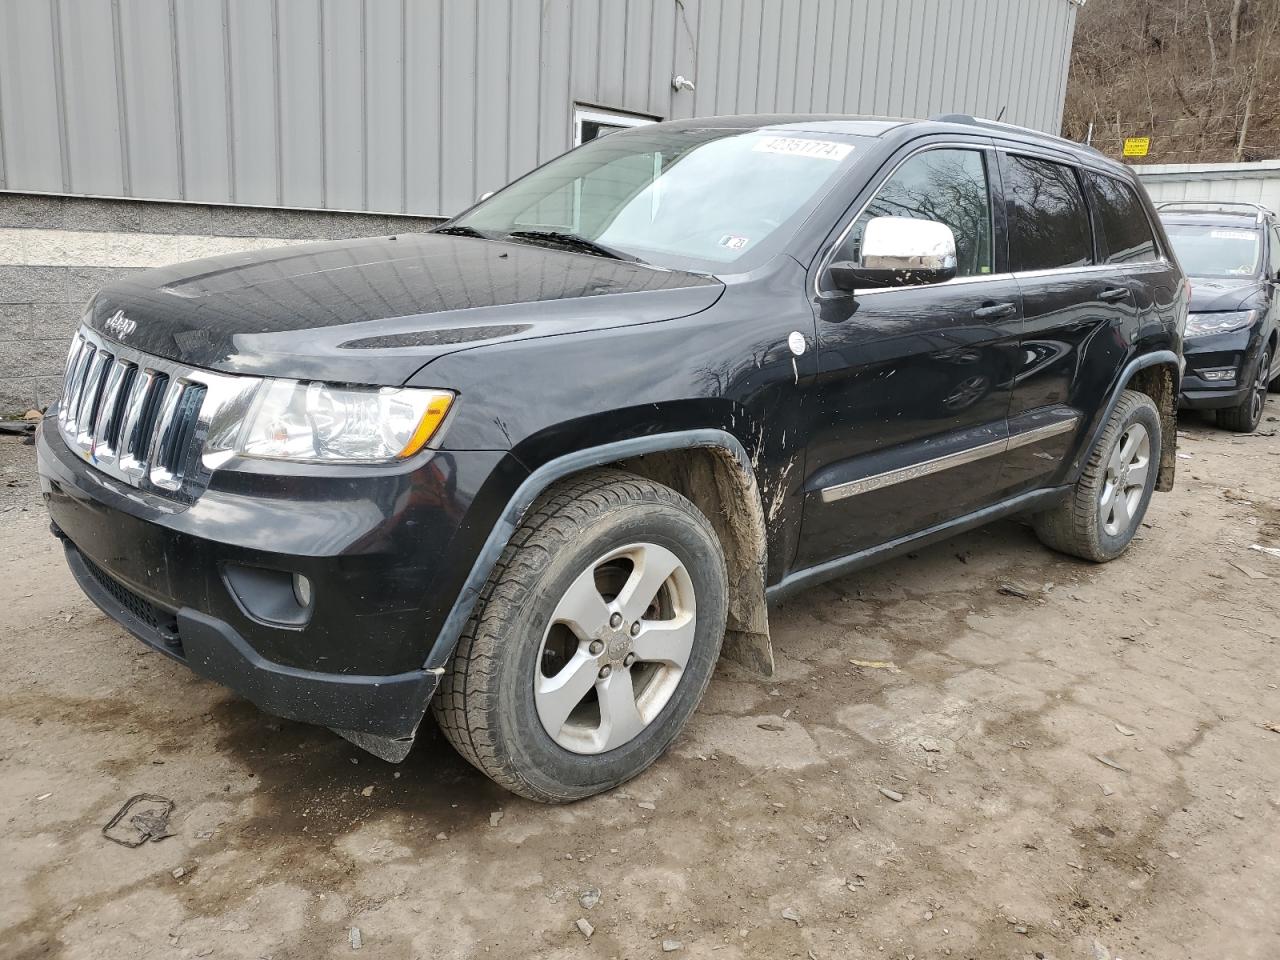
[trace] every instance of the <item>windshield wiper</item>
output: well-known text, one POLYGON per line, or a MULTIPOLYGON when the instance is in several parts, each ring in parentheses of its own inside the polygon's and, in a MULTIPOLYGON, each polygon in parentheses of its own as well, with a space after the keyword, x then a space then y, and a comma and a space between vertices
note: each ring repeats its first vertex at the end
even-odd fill
POLYGON ((462 225, 448 225, 429 231, 433 233, 476 238, 488 240, 494 240, 498 239, 497 235, 479 230, 470 226, 462 225))
POLYGON ((598 256, 630 262, 643 263, 641 259, 573 233, 547 230, 519 230, 508 233, 508 238, 576 250, 598 256))

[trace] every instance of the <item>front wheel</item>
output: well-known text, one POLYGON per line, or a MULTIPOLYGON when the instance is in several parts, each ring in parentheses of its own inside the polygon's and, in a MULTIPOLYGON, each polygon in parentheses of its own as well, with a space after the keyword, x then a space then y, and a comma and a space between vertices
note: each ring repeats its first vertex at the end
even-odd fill
POLYGON ((688 500, 669 488, 618 470, 599 470, 554 486, 530 511, 499 560, 464 631, 432 706, 442 731, 464 757, 499 784, 520 795, 543 802, 568 802, 607 790, 637 775, 657 759, 679 733, 704 693, 718 657, 726 620, 726 569, 720 544, 709 522, 688 500))
POLYGON ((1067 501, 1032 518, 1038 539, 1055 550, 1095 562, 1108 562, 1124 553, 1141 523, 1154 489, 1162 446, 1160 413, 1149 396, 1127 389, 1121 396, 1067 501))
POLYGON ((1217 422, 1219 426, 1234 432, 1249 433, 1254 431, 1261 421, 1270 383, 1270 372, 1271 356, 1269 348, 1264 345, 1259 361, 1258 366, 1247 393, 1238 406, 1217 411, 1217 422))

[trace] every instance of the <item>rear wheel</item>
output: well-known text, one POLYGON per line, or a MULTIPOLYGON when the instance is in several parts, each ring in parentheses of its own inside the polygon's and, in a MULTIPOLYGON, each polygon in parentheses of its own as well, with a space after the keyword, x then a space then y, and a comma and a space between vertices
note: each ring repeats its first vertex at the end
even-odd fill
POLYGON ((1239 405, 1233 408, 1217 411, 1217 422, 1220 427, 1236 432, 1248 433, 1254 431, 1261 421, 1269 388, 1271 355, 1269 347, 1264 346, 1247 394, 1239 405))
POLYGON ((1162 445, 1160 414, 1152 399, 1145 394, 1126 390, 1121 396, 1068 499, 1053 509, 1034 516, 1033 524, 1040 541, 1058 551, 1096 562, 1110 561, 1125 552, 1145 514, 1156 480, 1162 445))
POLYGON ((523 796, 545 802, 567 802, 610 789, 643 771, 668 747, 696 707, 710 679, 723 637, 726 612, 726 571, 720 545, 708 521, 690 502, 669 488, 621 471, 601 470, 557 485, 537 502, 508 545, 482 593, 432 705, 442 730, 462 755, 499 784, 523 796))

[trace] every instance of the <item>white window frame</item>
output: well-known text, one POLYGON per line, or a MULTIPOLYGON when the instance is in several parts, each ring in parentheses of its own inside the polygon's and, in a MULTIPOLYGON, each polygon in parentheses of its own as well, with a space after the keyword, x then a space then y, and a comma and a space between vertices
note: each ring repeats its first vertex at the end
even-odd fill
POLYGON ((573 117, 574 147, 580 146, 583 142, 582 137, 582 126, 584 122, 593 122, 629 128, 655 124, 660 121, 652 117, 582 106, 575 103, 573 117))

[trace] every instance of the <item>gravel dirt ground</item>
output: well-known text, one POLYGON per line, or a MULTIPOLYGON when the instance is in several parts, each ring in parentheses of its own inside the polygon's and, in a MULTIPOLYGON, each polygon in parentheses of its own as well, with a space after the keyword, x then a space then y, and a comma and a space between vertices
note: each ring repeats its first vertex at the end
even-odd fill
POLYGON ((277 720, 135 642, 80 596, 48 531, 33 475, 32 447, 0 437, 0 907, 0 953, 6 958, 320 958, 358 956, 405 958, 642 958, 658 956, 740 958, 1277 958, 1280 954, 1280 561, 1249 547, 1280 545, 1280 440, 1273 415, 1253 437, 1225 434, 1197 419, 1183 424, 1177 491, 1157 497, 1130 555, 1104 567, 1049 554, 1023 524, 1003 523, 806 593, 773 614, 779 674, 766 681, 724 663, 691 726, 670 754, 626 788, 565 808, 542 807, 500 792, 428 731, 403 765, 381 763, 325 730, 277 720), (174 799, 173 837, 130 850, 104 840, 99 829, 129 796, 147 791, 174 799))

